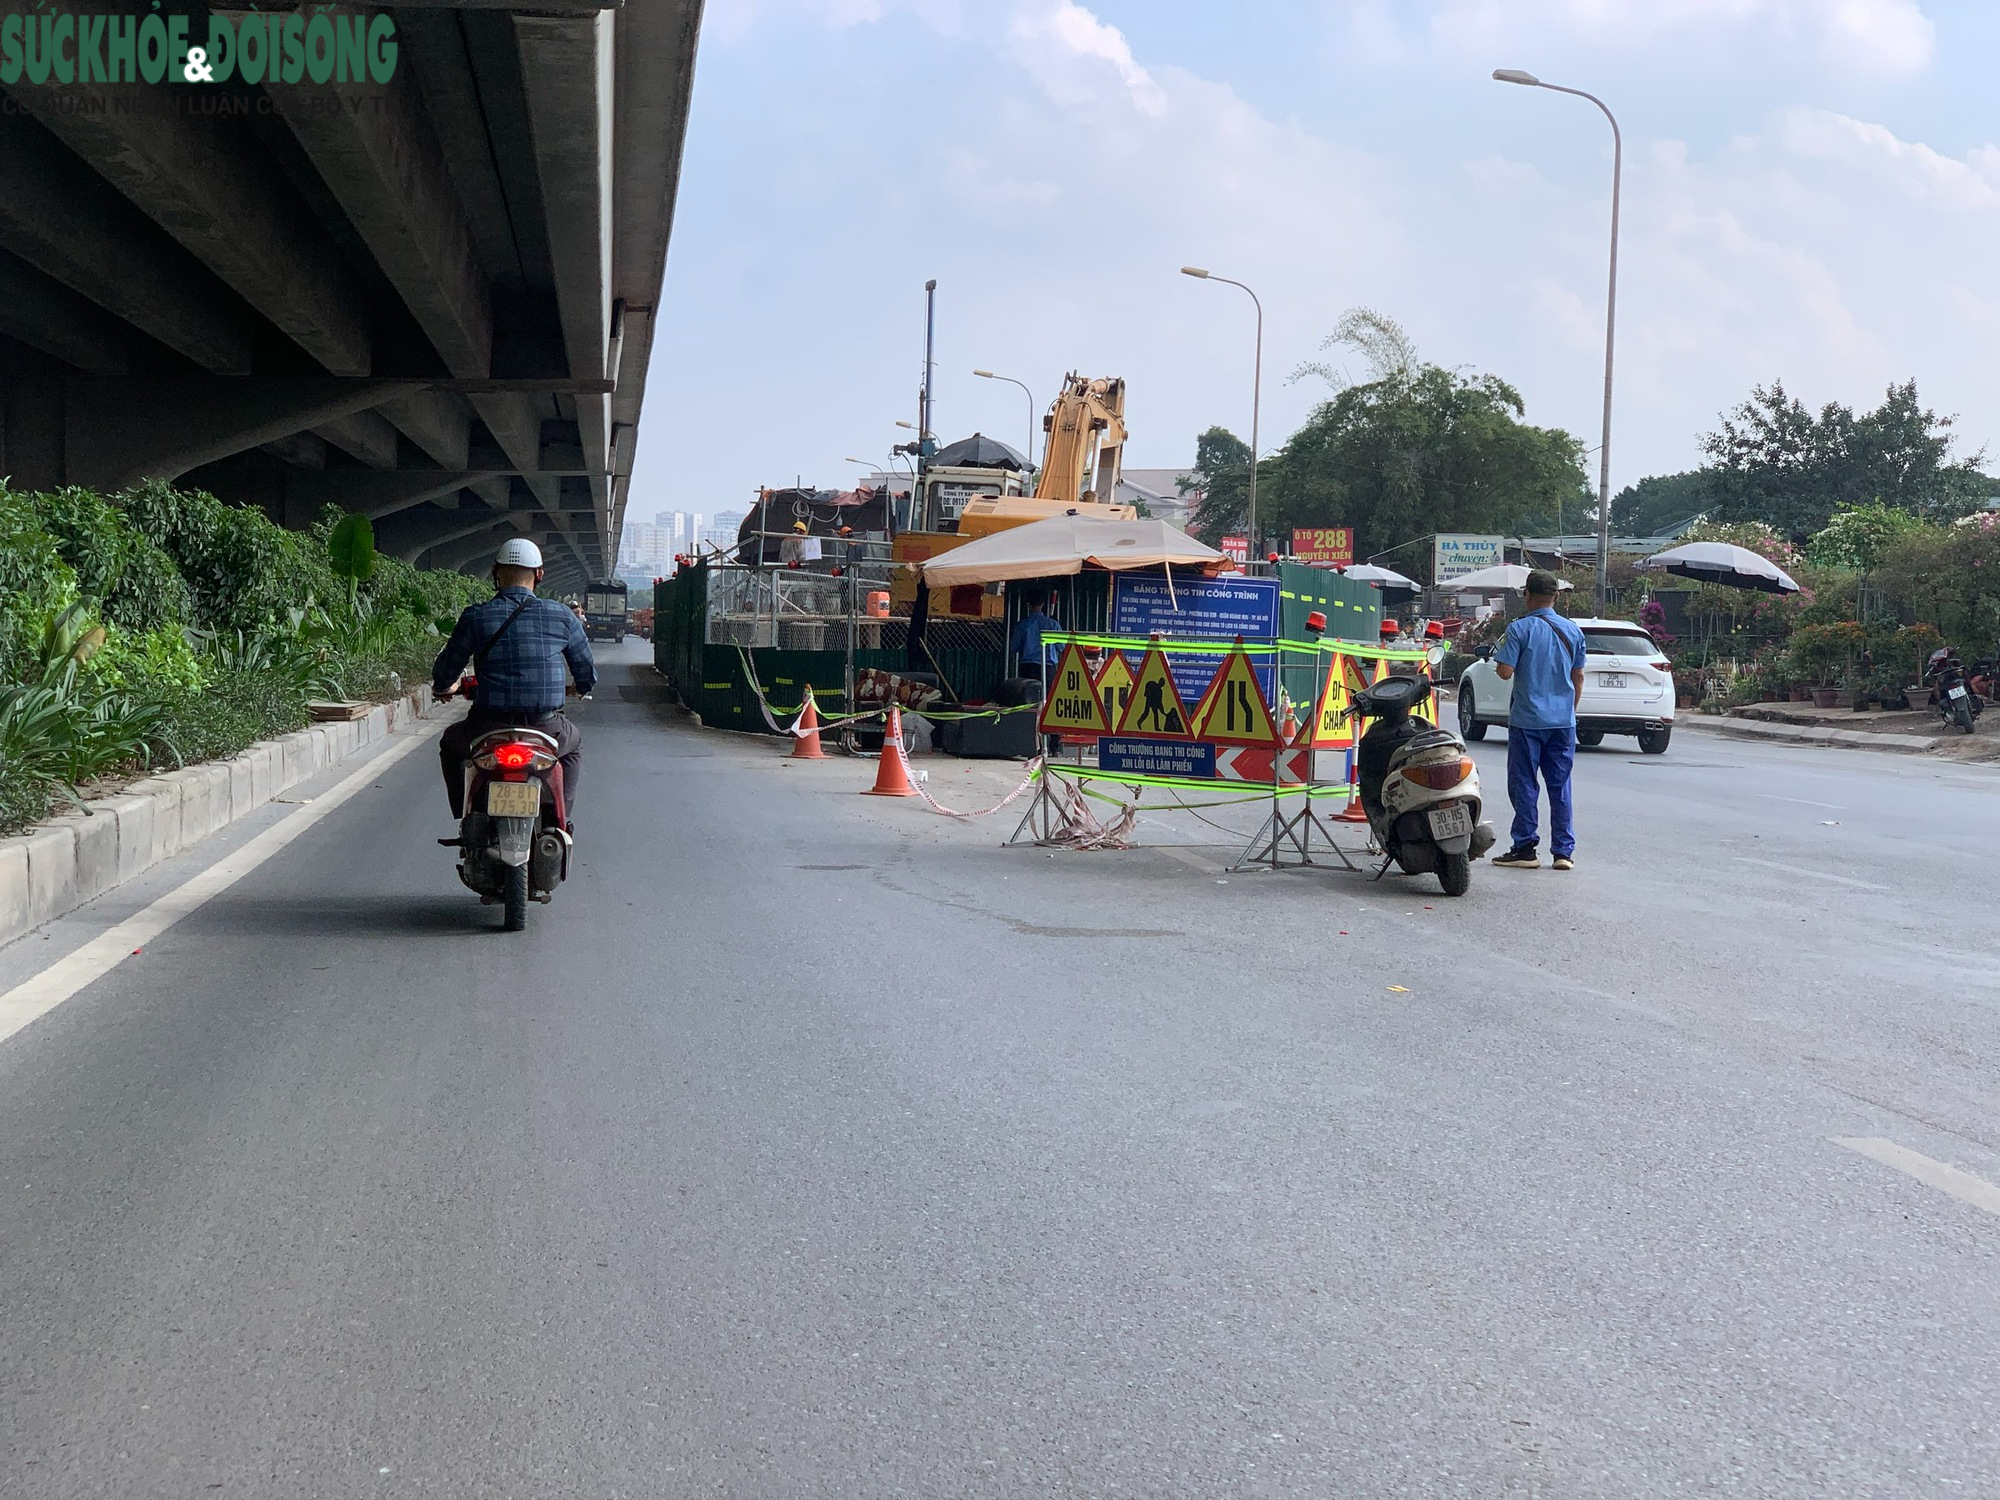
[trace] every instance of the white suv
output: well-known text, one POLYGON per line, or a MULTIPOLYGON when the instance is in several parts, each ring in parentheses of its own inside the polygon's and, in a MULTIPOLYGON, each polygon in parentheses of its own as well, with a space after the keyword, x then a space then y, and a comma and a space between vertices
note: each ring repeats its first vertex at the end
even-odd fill
MULTIPOLYGON (((1663 754, 1670 741, 1675 708, 1675 689, 1669 664, 1643 627, 1628 621, 1583 618, 1572 621, 1584 631, 1587 655, 1582 696, 1577 709, 1577 742, 1585 747, 1599 745, 1606 734, 1634 734, 1643 753, 1663 754)), ((1456 687, 1460 733, 1467 741, 1482 739, 1489 725, 1506 725, 1511 698, 1511 683, 1498 677, 1488 649, 1463 672, 1456 687)))

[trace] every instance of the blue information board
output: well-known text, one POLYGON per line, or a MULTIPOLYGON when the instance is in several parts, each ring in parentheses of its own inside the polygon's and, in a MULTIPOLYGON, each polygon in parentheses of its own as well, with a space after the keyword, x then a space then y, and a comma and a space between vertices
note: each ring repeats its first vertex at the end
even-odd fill
MULTIPOLYGON (((1167 639, 1229 640, 1240 636, 1248 646, 1276 641, 1281 624, 1279 580, 1241 577, 1175 580, 1170 591, 1165 577, 1121 574, 1114 581, 1111 634, 1142 637, 1157 633, 1167 639)), ((1175 653, 1168 658, 1176 688, 1191 713, 1221 667, 1220 655, 1175 653)), ((1253 656, 1259 681, 1268 701, 1275 701, 1275 661, 1268 657, 1258 662, 1253 656)))
POLYGON ((1098 740, 1099 767, 1105 771, 1138 775, 1209 779, 1215 776, 1215 744, 1203 742, 1107 736, 1098 740))

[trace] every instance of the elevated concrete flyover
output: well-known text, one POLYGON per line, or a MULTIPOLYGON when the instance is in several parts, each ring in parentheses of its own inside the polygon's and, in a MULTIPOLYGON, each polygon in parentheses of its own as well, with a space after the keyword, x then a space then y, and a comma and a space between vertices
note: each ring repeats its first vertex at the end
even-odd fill
POLYGON ((701 0, 436 0, 340 8, 320 40, 306 30, 320 10, 168 0, 157 24, 151 7, 0 0, 0 473, 25 489, 72 483, 108 489, 155 477, 205 489, 302 528, 331 505, 375 517, 384 549, 431 565, 479 567, 499 537, 528 533, 544 545, 553 581, 571 587, 612 568, 637 441, 689 107, 701 0), (167 38, 126 61, 116 47, 120 11, 167 38), (185 63, 221 29, 231 46, 205 48, 211 81, 185 82, 185 63), (110 12, 108 44, 83 21, 110 12))

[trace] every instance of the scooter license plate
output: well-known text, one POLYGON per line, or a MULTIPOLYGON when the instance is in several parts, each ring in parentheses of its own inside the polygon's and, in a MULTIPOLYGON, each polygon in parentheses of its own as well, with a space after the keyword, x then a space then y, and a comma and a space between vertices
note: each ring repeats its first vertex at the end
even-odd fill
POLYGON ((1470 815, 1466 808, 1462 805, 1429 809, 1428 816, 1432 837, 1439 840, 1469 836, 1472 830, 1470 815))
POLYGON ((539 816, 541 803, 541 787, 539 782, 492 782, 488 784, 487 811, 490 816, 497 817, 534 818, 539 816))
POLYGON ((1947 696, 1952 699, 1957 699, 1967 696, 1968 689, 1961 685, 1949 688, 1947 696))

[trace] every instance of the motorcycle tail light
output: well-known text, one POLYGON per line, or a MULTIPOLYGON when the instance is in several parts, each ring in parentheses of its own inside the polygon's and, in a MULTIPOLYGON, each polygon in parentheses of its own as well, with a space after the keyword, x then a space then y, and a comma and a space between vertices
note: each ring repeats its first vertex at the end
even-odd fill
POLYGON ((516 742, 495 746, 491 753, 496 767, 505 770, 525 770, 534 760, 534 748, 528 744, 516 742))
POLYGON ((1406 767, 1400 773, 1405 779, 1433 790, 1447 790, 1465 781, 1474 772, 1475 764, 1470 758, 1461 758, 1455 761, 1425 765, 1406 767))

